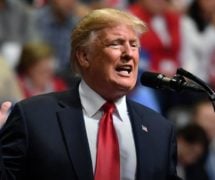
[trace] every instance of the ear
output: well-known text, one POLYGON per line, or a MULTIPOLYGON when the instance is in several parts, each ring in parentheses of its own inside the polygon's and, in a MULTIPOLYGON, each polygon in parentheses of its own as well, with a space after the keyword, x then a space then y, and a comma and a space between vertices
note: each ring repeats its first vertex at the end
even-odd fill
POLYGON ((85 49, 81 48, 77 50, 76 53, 76 57, 80 66, 83 68, 88 68, 89 66, 89 61, 87 57, 87 53, 85 49))

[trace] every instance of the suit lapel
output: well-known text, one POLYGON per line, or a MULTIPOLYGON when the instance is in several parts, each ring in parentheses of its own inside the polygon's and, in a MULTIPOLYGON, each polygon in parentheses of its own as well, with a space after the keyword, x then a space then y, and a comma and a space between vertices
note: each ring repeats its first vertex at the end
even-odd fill
MULTIPOLYGON (((130 101, 128 100, 127 102, 130 119, 131 121, 134 138, 136 150, 137 160, 137 166, 136 179, 138 180, 147 179, 147 174, 149 173, 150 169, 150 158, 152 158, 151 148, 150 141, 150 127, 148 124, 146 118, 148 117, 142 117, 136 110, 134 104, 130 101)), ((144 114, 144 112, 140 113, 143 114, 144 114)))
MULTIPOLYGON (((92 164, 87 136, 85 127, 79 95, 77 86, 73 91, 69 92, 69 95, 65 96, 64 98, 60 98, 61 102, 60 104, 64 107, 58 113, 57 111, 58 119, 62 132, 63 138, 64 138, 67 149, 75 170, 79 179, 93 180, 93 171, 92 164)), ((138 113, 135 104, 128 100, 127 102, 129 114, 132 126, 136 150, 137 158, 137 168, 136 179, 138 180, 147 179, 147 175, 150 171, 150 160, 152 156, 150 141, 151 136, 150 135, 150 127, 147 122, 147 114, 146 118, 141 116, 145 112, 138 113)))
POLYGON ((57 113, 59 122, 68 152, 75 170, 79 179, 82 179, 93 180, 93 172, 89 146, 84 122, 81 105, 78 92, 78 88, 75 89, 67 98, 63 100, 63 107, 66 103, 66 105, 63 109, 58 112, 57 113))

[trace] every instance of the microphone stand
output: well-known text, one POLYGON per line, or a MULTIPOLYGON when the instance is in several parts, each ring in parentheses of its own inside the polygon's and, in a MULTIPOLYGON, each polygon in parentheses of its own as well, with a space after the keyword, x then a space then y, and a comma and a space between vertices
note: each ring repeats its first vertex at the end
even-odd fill
POLYGON ((195 83, 200 86, 203 92, 207 93, 208 96, 213 106, 215 112, 215 94, 214 90, 207 85, 204 81, 187 71, 182 68, 178 68, 176 73, 176 77, 184 81, 186 81, 184 77, 185 77, 195 83))

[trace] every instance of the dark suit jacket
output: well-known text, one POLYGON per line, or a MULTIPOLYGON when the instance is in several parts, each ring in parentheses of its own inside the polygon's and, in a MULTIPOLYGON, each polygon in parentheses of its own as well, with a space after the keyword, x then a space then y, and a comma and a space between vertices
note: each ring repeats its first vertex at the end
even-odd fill
MULTIPOLYGON (((16 104, 0 134, 0 180, 12 180, 16 179, 21 180, 93 180, 93 174, 90 153, 80 101, 77 87, 72 90, 60 93, 55 93, 34 97, 16 104)), ((163 117, 149 109, 127 99, 127 103, 132 126, 136 149, 137 157, 137 165, 136 180, 159 180, 176 179, 176 144, 173 127, 163 117), (142 125, 148 128, 148 132, 143 130, 142 125)))

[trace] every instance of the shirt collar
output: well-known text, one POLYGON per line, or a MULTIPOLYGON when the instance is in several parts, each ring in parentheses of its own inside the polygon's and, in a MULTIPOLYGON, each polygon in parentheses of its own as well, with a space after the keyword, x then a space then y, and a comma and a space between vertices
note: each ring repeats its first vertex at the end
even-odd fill
MULTIPOLYGON (((79 86, 79 92, 82 106, 87 116, 91 117, 97 113, 104 104, 105 104, 106 100, 104 99, 97 93, 88 86, 84 80, 82 80, 79 86)), ((118 115, 122 121, 127 119, 127 115, 128 111, 127 112, 126 97, 124 96, 120 98, 114 103, 116 107, 118 115)))
POLYGON ((79 86, 80 99, 81 99, 82 106, 84 110, 85 111, 87 116, 92 117, 102 106, 106 101, 98 94, 88 86, 84 80, 82 80, 79 86))
POLYGON ((126 120, 128 116, 127 113, 128 115, 126 100, 126 96, 124 96, 122 97, 115 102, 115 105, 119 116, 122 121, 126 120))

